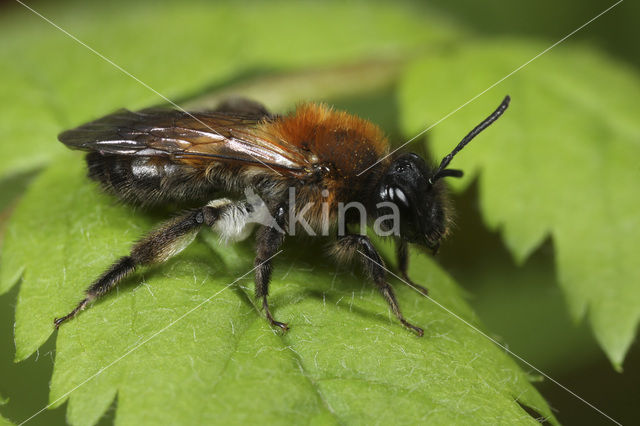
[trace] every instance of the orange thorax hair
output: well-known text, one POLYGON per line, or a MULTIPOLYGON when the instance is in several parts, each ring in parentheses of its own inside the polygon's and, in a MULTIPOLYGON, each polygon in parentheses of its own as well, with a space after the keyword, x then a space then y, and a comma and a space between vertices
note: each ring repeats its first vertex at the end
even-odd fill
POLYGON ((353 178, 359 173, 366 169, 388 153, 389 148, 387 139, 381 129, 371 122, 343 111, 337 111, 324 104, 305 103, 299 106, 292 114, 280 117, 276 120, 264 123, 263 129, 277 138, 283 140, 308 152, 312 155, 314 163, 328 166, 335 178, 353 178))

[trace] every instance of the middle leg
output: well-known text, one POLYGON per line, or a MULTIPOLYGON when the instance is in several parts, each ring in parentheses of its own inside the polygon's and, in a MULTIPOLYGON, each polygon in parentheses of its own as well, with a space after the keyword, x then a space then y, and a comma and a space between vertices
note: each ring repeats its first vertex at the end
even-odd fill
POLYGON ((272 264, 270 259, 276 254, 284 239, 284 235, 283 231, 285 227, 286 217, 286 210, 284 205, 279 205, 275 211, 274 218, 277 225, 280 229, 275 227, 265 226, 260 227, 257 233, 256 256, 254 263, 256 267, 255 276, 255 293, 257 298, 262 298, 262 303, 267 319, 272 326, 280 327, 285 333, 288 329, 288 325, 275 320, 270 311, 267 299, 270 279, 272 274, 272 264))
POLYGON ((350 234, 339 238, 334 251, 337 256, 347 259, 357 256, 360 258, 365 270, 374 282, 390 306, 392 311, 404 326, 412 330, 419 336, 423 336, 423 330, 405 320, 400 309, 392 287, 386 280, 386 272, 384 266, 384 262, 368 237, 363 235, 354 235, 350 234))

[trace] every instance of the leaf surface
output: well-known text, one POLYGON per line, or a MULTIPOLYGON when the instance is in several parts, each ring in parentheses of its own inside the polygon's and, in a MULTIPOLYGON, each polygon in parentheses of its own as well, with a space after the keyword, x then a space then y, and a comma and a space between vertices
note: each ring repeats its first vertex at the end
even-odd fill
MULTIPOLYGON (((422 340, 400 326, 371 284, 348 269, 336 270, 332 261, 321 254, 322 247, 290 241, 276 260, 270 300, 276 317, 289 323, 292 330, 284 337, 270 329, 252 297, 252 243, 221 248, 215 236, 206 233, 186 250, 166 264, 135 274, 115 291, 59 330, 50 399, 61 405, 70 390, 68 417, 72 424, 94 424, 118 395, 116 422, 135 425, 141 422, 198 423, 223 422, 314 423, 429 422, 438 423, 535 423, 518 402, 550 417, 549 408, 516 364, 501 350, 459 320, 399 282, 393 281, 406 316, 426 329, 422 340), (245 273, 246 277, 227 287, 245 273)), ((16 211, 9 226, 1 271, 24 269, 16 312, 17 359, 24 359, 52 333, 52 318, 71 309, 91 279, 96 276, 158 219, 115 203, 85 179, 79 155, 68 155, 37 178, 16 211), (39 214, 42 205, 50 206, 45 217, 39 214)), ((470 322, 478 323, 455 284, 429 258, 415 256, 411 273, 415 279, 429 286, 434 299, 470 322)))

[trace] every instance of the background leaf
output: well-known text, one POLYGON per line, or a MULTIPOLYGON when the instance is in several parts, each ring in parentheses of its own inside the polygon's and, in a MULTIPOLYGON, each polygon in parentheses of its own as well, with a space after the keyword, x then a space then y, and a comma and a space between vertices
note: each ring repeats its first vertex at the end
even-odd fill
MULTIPOLYGON (((39 12, 162 94, 175 100, 209 85, 216 85, 250 72, 350 63, 359 58, 396 57, 416 49, 424 49, 435 42, 451 39, 453 34, 448 26, 429 18, 422 8, 384 4, 369 8, 360 2, 344 2, 305 3, 305 13, 300 13, 299 5, 289 2, 244 2, 241 9, 232 2, 130 2, 116 1, 93 4, 88 8, 84 2, 56 4, 30 3, 39 12)), ((64 149, 61 144, 52 144, 55 135, 62 130, 124 107, 134 109, 165 102, 161 98, 25 8, 18 6, 0 16, 0 27, 3 35, 0 41, 0 60, 5 66, 0 96, 9 107, 0 117, 4 140, 24 142, 0 144, 0 178, 41 167, 64 149), (29 117, 29 125, 24 125, 24 117, 29 117)))
POLYGON ((0 414, 0 425, 5 426, 9 426, 13 425, 13 423, 7 419, 3 417, 0 414))
MULTIPOLYGON (((0 425, 4 426, 6 425, 7 426, 12 425, 12 423, 1 415, 0 416, 0 425)), ((9 400, 5 399, 0 395, 0 407, 6 404, 8 401, 9 400)))
MULTIPOLYGON (((587 49, 564 49, 560 47, 543 56, 431 131, 432 150, 437 158, 450 150, 457 140, 495 107, 504 94, 509 93, 514 100, 505 117, 479 137, 454 163, 472 175, 479 173, 480 201, 484 219, 491 228, 499 228, 507 245, 516 259, 522 261, 551 233, 555 245, 559 277, 574 318, 581 319, 587 312, 596 337, 615 366, 620 368, 625 354, 634 337, 640 313, 640 272, 636 265, 636 249, 640 226, 640 207, 636 185, 640 177, 636 159, 640 152, 640 129, 637 118, 640 83, 631 72, 607 58, 587 49)), ((406 73, 401 96, 405 129, 408 135, 415 133, 449 112, 543 50, 545 46, 503 40, 490 43, 481 43, 418 61, 406 73), (469 75, 465 67, 470 63, 481 64, 469 75), (453 79, 459 82, 453 89, 443 83, 453 79)), ((464 179, 452 185, 460 190, 471 181, 464 179)))

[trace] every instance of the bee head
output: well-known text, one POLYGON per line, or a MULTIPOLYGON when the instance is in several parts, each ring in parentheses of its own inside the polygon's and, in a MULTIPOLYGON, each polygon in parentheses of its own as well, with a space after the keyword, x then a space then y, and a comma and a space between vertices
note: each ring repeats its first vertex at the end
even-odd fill
MULTIPOLYGON (((376 195, 376 201, 392 203, 397 209, 392 209, 386 205, 381 205, 381 213, 385 215, 393 214, 393 210, 399 214, 400 237, 410 242, 420 244, 432 249, 436 249, 446 232, 448 220, 447 203, 443 183, 436 179, 433 172, 419 155, 411 153, 402 155, 393 161, 381 179, 376 195)), ((462 176, 460 171, 448 170, 445 176, 462 176)))
MULTIPOLYGON (((400 236, 407 241, 420 244, 437 251, 441 239, 445 236, 449 219, 445 189, 440 179, 447 177, 460 177, 464 174, 459 170, 447 168, 453 157, 469 143, 474 137, 500 117, 509 105, 510 97, 506 96, 497 109, 464 137, 451 153, 444 157, 438 167, 434 169, 430 168, 419 155, 411 153, 402 155, 394 160, 383 174, 374 196, 377 202, 389 202, 395 205, 400 215, 400 236)), ((393 210, 389 207, 381 207, 381 216, 392 214, 393 210)))

